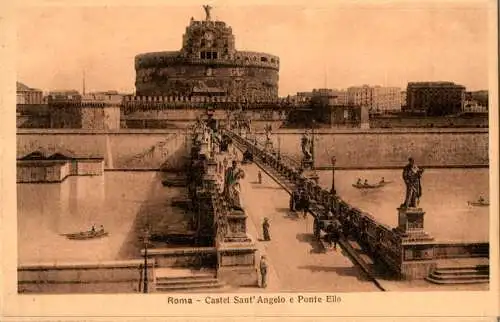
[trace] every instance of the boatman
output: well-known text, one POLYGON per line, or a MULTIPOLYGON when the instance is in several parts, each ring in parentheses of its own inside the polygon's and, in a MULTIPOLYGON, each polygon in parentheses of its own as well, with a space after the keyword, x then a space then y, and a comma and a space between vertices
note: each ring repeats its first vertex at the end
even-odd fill
POLYGON ((267 275, 268 267, 266 257, 267 256, 263 255, 261 257, 260 264, 261 282, 261 288, 266 288, 267 286, 267 275))

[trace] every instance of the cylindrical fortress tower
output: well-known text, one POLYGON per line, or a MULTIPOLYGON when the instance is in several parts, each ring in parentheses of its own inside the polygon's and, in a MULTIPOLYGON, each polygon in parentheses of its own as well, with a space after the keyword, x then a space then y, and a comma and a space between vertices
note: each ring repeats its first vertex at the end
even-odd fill
POLYGON ((278 97, 279 57, 264 53, 245 51, 236 51, 235 46, 235 39, 231 28, 221 21, 211 21, 210 12, 206 8, 207 18, 203 21, 195 21, 193 17, 183 36, 183 45, 181 51, 171 51, 139 54, 135 58, 136 82, 136 95, 147 96, 229 96, 244 100, 261 100, 274 99, 278 97))

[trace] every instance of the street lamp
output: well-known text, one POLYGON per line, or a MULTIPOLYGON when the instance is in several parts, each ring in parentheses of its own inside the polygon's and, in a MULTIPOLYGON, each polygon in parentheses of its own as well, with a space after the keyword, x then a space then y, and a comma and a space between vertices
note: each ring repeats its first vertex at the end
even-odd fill
POLYGON ((144 237, 143 235, 144 245, 144 278, 143 293, 148 293, 148 246, 150 235, 149 229, 147 227, 144 231, 144 237))
POLYGON ((332 195, 336 195, 335 182, 335 172, 336 158, 334 155, 331 160, 332 166, 332 178, 331 193, 332 195))
POLYGON ((311 153, 312 161, 311 168, 314 169, 315 167, 315 156, 314 152, 315 144, 315 135, 314 131, 315 127, 315 121, 313 118, 312 122, 311 137, 312 135, 311 149, 311 153))
POLYGON ((280 148, 281 144, 281 138, 279 134, 278 135, 278 160, 281 160, 280 148))

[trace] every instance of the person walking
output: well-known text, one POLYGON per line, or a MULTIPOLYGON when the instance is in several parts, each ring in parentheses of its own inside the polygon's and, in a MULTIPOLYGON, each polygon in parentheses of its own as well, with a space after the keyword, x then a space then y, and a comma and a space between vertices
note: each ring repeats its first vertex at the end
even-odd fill
POLYGON ((333 247, 335 251, 336 249, 338 244, 341 236, 341 225, 337 218, 335 220, 333 226, 332 234, 331 238, 332 236, 333 247))
POLYGON ((307 216, 307 214, 309 210, 310 203, 309 196, 307 192, 308 191, 303 191, 300 198, 301 199, 300 204, 301 202, 301 209, 303 213, 302 213, 304 220, 307 216))
POLYGON ((262 174, 260 170, 259 169, 257 176, 258 174, 258 183, 261 184, 262 184, 262 174))
POLYGON ((263 229, 263 237, 264 241, 270 241, 270 230, 269 232, 270 226, 269 221, 267 217, 265 217, 262 225, 263 229))
POLYGON ((268 267, 267 260, 265 255, 262 255, 261 257, 260 264, 261 282, 260 286, 262 287, 260 288, 266 288, 267 286, 267 279, 268 267))

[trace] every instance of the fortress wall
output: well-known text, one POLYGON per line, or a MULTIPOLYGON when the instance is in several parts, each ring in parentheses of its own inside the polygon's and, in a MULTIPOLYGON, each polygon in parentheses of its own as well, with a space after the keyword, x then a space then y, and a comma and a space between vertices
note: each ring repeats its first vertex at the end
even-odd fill
MULTIPOLYGON (((405 165, 409 156, 413 157, 418 165, 426 167, 458 167, 489 166, 488 142, 489 136, 487 131, 441 131, 412 132, 404 131, 399 132, 379 131, 360 132, 322 133, 315 135, 315 151, 316 167, 331 167, 331 158, 334 154, 337 161, 336 166, 340 168, 386 168, 401 167, 405 165)), ((288 133, 280 135, 280 148, 282 153, 289 155, 298 160, 302 157, 300 142, 301 134, 288 133)), ((273 135, 273 147, 278 148, 278 140, 277 135, 273 135)))
POLYGON ((96 133, 92 134, 84 131, 72 130, 56 132, 43 131, 37 130, 41 135, 32 130, 27 133, 17 133, 17 156, 22 156, 41 148, 52 150, 59 149, 68 151, 79 156, 99 156, 105 158, 105 169, 159 169, 166 161, 174 166, 180 164, 185 147, 185 131, 134 131, 119 133, 96 133))
POLYGON ((222 59, 216 60, 183 59, 169 58, 158 64, 142 64, 136 65, 136 90, 139 95, 153 96, 160 95, 179 95, 190 96, 194 87, 201 87, 222 88, 227 89, 228 95, 259 98, 278 98, 278 64, 275 56, 258 53, 247 53, 238 59, 226 60, 222 59), (271 63, 272 59, 276 63, 271 63))
MULTIPOLYGON (((488 166, 488 132, 484 130, 471 131, 463 130, 435 130, 410 132, 406 131, 384 131, 372 130, 368 131, 347 131, 331 133, 324 132, 315 134, 315 154, 317 167, 330 167, 331 157, 335 154, 338 168, 383 168, 400 167, 406 164, 408 156, 412 156, 420 166, 433 167, 449 167, 488 166)), ((179 164, 185 148, 185 130, 169 131, 125 131, 93 134, 83 131, 37 131, 45 135, 38 135, 34 129, 17 133, 18 155, 35 151, 38 147, 50 148, 56 146, 74 152, 79 155, 104 156, 106 168, 121 169, 158 169, 166 159, 172 164, 179 164), (178 133, 177 137, 172 135, 178 133)), ((300 145, 301 134, 296 131, 284 131, 280 136, 280 151, 297 159, 301 158, 300 145)), ((273 134, 274 148, 278 147, 278 136, 273 134)), ((261 141, 265 135, 260 134, 261 141)))

